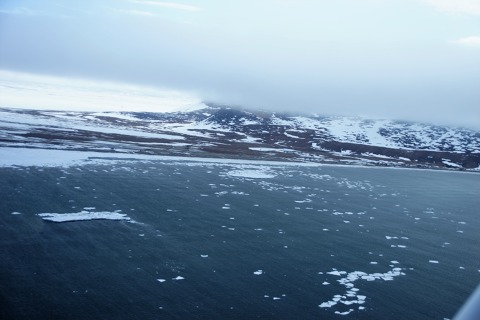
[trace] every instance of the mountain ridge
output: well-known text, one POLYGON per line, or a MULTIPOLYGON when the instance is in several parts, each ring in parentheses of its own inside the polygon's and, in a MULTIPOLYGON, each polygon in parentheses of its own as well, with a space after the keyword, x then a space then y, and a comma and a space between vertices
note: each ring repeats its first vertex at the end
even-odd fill
POLYGON ((475 130, 402 121, 333 116, 301 115, 253 110, 210 104, 203 108, 183 111, 158 113, 150 112, 90 112, 33 110, 0 108, 0 147, 19 147, 70 150, 79 150, 121 153, 251 159, 335 163, 375 166, 427 168, 476 171, 480 171, 480 132, 475 130))

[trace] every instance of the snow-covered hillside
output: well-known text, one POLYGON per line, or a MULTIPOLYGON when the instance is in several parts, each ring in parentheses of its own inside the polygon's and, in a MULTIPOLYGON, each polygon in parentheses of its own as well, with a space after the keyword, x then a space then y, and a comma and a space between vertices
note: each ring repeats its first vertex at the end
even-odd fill
POLYGON ((379 120, 345 117, 329 117, 289 115, 267 112, 243 110, 226 107, 212 106, 176 112, 163 113, 141 112, 85 112, 5 109, 0 109, 0 147, 49 149, 104 152, 130 154, 191 156, 324 162, 369 165, 449 168, 454 169, 479 170, 480 158, 480 133, 472 130, 386 120, 379 120))

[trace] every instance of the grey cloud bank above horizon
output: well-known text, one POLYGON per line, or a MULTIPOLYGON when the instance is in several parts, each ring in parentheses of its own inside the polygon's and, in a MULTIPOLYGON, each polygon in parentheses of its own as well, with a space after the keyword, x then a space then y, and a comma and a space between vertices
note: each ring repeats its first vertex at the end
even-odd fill
POLYGON ((188 2, 132 1, 101 1, 103 6, 90 5, 66 10, 16 9, 0 8, 0 69, 92 79, 109 80, 151 86, 158 86, 191 91, 208 101, 281 111, 315 112, 321 114, 359 115, 454 124, 480 128, 480 45, 476 45, 476 35, 480 35, 479 16, 470 15, 457 31, 442 23, 457 19, 420 3, 412 12, 400 6, 374 5, 375 1, 365 1, 369 6, 360 6, 346 0, 339 1, 352 7, 345 9, 332 5, 317 6, 317 2, 274 1, 236 3, 229 6, 213 1, 188 2), (114 7, 120 2, 126 7, 114 7))

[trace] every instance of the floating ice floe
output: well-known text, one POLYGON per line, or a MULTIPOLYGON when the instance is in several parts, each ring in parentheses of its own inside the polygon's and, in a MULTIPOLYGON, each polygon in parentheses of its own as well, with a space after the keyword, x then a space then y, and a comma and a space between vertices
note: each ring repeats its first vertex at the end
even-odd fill
POLYGON ((11 212, 12 215, 19 215, 22 213, 18 212, 11 212))
POLYGON ((303 200, 295 200, 296 203, 308 203, 313 201, 312 199, 308 198, 307 198, 303 200))
POLYGON ((394 247, 402 248, 406 248, 406 246, 404 245, 393 245, 389 246, 393 248, 394 247))
POLYGON ((335 314, 343 315, 347 315, 352 312, 354 311, 354 309, 350 309, 347 311, 343 312, 335 311, 335 314))
POLYGON ((176 276, 178 277, 172 278, 172 280, 176 280, 176 281, 180 280, 184 280, 185 278, 181 276, 176 276))
POLYGON ((247 196, 251 194, 240 191, 232 191, 231 194, 238 195, 243 195, 247 196))
POLYGON ((112 212, 107 211, 103 211, 95 212, 83 210, 84 211, 73 213, 40 213, 36 215, 40 216, 44 220, 55 222, 66 222, 77 221, 100 220, 117 220, 115 221, 124 220, 130 222, 135 222, 131 218, 117 210, 112 212))
POLYGON ((341 271, 333 270, 335 271, 327 272, 327 274, 339 276, 343 274, 344 274, 348 273, 345 271, 341 271))
MULTIPOLYGON (((392 281, 396 276, 405 275, 401 270, 401 268, 395 268, 385 273, 374 273, 370 274, 360 271, 356 271, 348 273, 345 271, 339 271, 335 269, 326 273, 330 275, 337 276, 347 275, 336 281, 346 287, 346 293, 334 295, 331 300, 323 302, 318 306, 321 308, 330 308, 340 303, 342 305, 351 305, 356 304, 361 305, 366 302, 366 296, 358 294, 359 289, 354 287, 354 282, 358 280, 374 281, 377 280, 392 281)), ((340 311, 336 310, 334 314, 347 315, 355 310, 350 308, 348 311, 340 311)), ((365 309, 362 305, 357 308, 362 311, 365 309)), ((327 280, 323 284, 324 285, 328 284, 327 280)), ((320 271, 319 274, 323 274, 320 271)))
POLYGON ((409 240, 409 238, 404 236, 399 237, 397 236, 386 236, 384 237, 388 240, 392 239, 396 239, 409 240))
POLYGON ((272 172, 263 170, 245 169, 246 170, 239 169, 241 170, 233 170, 226 173, 227 176, 258 179, 264 179, 273 178, 276 176, 272 172))
POLYGON ((263 270, 256 270, 258 271, 254 271, 253 274, 258 275, 262 275, 263 274, 263 270))

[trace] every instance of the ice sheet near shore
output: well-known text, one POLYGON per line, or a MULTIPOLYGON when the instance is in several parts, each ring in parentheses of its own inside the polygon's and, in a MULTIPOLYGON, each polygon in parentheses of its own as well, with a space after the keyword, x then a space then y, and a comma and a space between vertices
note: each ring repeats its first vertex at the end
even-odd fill
MULTIPOLYGON (((241 166, 226 174, 227 176, 249 178, 272 178, 277 175, 270 169, 277 167, 324 167, 346 167, 365 168, 383 170, 421 170, 423 169, 394 167, 376 167, 359 165, 331 164, 308 162, 290 162, 259 160, 190 157, 174 156, 148 155, 104 152, 82 151, 26 148, 0 147, 0 167, 68 167, 89 164, 104 164, 108 161, 109 165, 113 161, 180 161, 188 163, 230 165, 241 166)), ((474 172, 442 171, 444 172, 470 174, 474 172)))
POLYGON ((125 214, 121 213, 117 210, 112 212, 107 211, 93 212, 84 210, 80 212, 74 213, 40 213, 36 215, 40 216, 44 220, 55 222, 66 222, 77 221, 100 220, 125 220, 130 222, 134 221, 125 214))
POLYGON ((226 164, 238 164, 280 166, 320 166, 321 164, 312 163, 265 161, 259 160, 255 161, 235 159, 226 159, 187 157, 146 155, 113 153, 105 152, 78 151, 45 149, 0 147, 0 167, 25 167, 30 166, 53 167, 66 167, 85 164, 103 163, 107 160, 130 161, 128 160, 141 161, 157 161, 165 160, 193 162, 215 163, 226 164))

